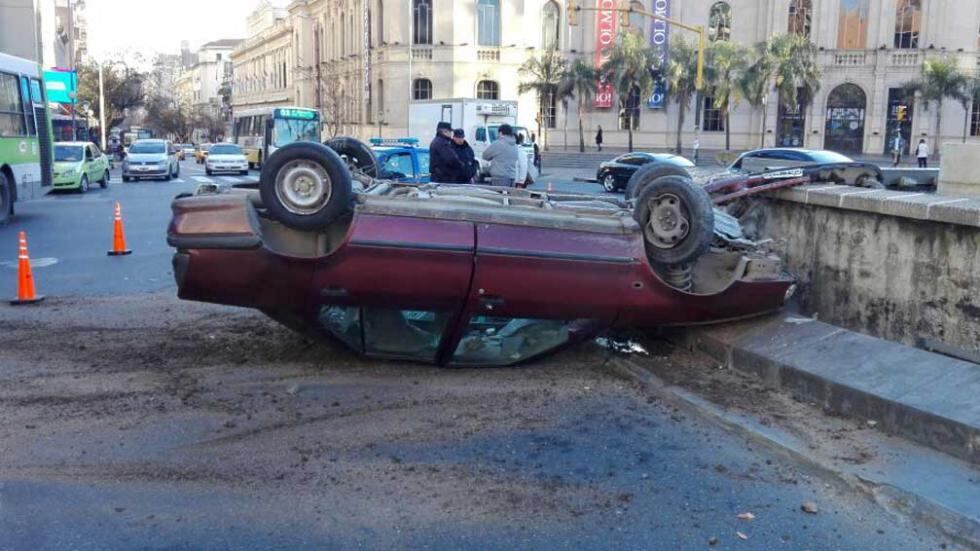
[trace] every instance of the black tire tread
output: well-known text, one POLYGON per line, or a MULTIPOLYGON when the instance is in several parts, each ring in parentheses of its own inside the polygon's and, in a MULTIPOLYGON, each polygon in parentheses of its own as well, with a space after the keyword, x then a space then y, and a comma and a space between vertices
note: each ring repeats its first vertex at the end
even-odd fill
POLYGON ((348 210, 353 199, 352 178, 347 165, 333 149, 314 142, 295 142, 282 147, 269 157, 262 167, 259 184, 260 195, 265 208, 273 218, 292 228, 302 230, 313 230, 325 228, 348 210), (317 163, 326 170, 332 182, 331 198, 320 211, 309 215, 300 215, 292 213, 280 203, 275 190, 277 172, 289 162, 298 159, 306 159, 317 163))
POLYGON ((685 169, 672 164, 661 162, 652 162, 640 167, 630 178, 626 186, 625 191, 624 198, 628 200, 636 198, 645 186, 661 177, 670 175, 675 176, 690 177, 688 173, 685 169))
POLYGON ((688 176, 668 175, 646 183, 637 199, 633 214, 637 223, 644 227, 649 216, 648 200, 654 196, 666 192, 675 193, 685 205, 690 215, 690 230, 688 236, 676 246, 670 249, 660 249, 645 242, 648 257, 652 263, 663 265, 680 265, 692 263, 707 251, 714 237, 714 215, 713 204, 709 195, 704 189, 697 185, 688 176))

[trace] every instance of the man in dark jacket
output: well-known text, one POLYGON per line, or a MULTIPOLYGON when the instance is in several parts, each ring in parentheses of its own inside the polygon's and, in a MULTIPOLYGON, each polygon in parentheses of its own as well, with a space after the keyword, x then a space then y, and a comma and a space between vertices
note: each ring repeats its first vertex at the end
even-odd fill
POLYGON ((472 183, 479 167, 478 163, 475 158, 475 153, 471 147, 465 139, 465 134, 463 129, 454 129, 452 138, 455 152, 463 166, 454 182, 464 184, 472 183))
POLYGON ((437 124, 436 134, 429 146, 431 181, 438 183, 453 183, 457 177, 463 170, 463 165, 456 153, 452 139, 452 126, 447 122, 441 122, 437 124))

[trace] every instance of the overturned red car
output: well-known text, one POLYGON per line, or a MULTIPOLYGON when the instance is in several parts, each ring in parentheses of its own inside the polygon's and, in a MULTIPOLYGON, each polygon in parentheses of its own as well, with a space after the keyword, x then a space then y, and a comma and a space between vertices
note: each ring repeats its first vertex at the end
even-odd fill
POLYGON ((265 162, 257 189, 206 187, 174 201, 167 242, 176 249, 173 262, 180 298, 256 308, 292 328, 321 331, 365 355, 457 366, 500 366, 520 363, 589 337, 606 328, 635 328, 708 323, 751 316, 781 308, 795 280, 784 271, 780 259, 739 233, 737 220, 715 209, 708 193, 685 177, 638 171, 634 178, 645 179, 635 202, 603 197, 467 185, 394 183, 371 178, 347 156, 316 143, 297 143, 281 148, 265 162))

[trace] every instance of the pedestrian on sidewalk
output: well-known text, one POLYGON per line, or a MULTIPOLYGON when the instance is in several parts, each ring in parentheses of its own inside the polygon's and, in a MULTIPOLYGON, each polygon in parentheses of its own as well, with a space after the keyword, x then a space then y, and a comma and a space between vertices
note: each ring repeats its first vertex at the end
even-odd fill
POLYGON ((452 126, 447 122, 439 122, 436 131, 436 135, 429 145, 431 182, 448 183, 454 182, 463 169, 463 164, 457 155, 451 138, 453 134, 452 126))
POLYGON ((895 137, 893 141, 893 166, 897 167, 901 163, 904 141, 902 137, 901 131, 897 131, 895 137))
POLYGON ((504 123, 498 129, 498 137, 482 154, 483 159, 490 162, 490 182, 492 186, 512 187, 516 177, 519 149, 516 142, 512 125, 504 123))
POLYGON ((928 168, 928 158, 930 154, 930 150, 928 145, 925 139, 921 139, 919 143, 916 148, 916 155, 918 162, 918 168, 928 168))
POLYGON ((603 133, 601 125, 597 126, 597 130, 595 138, 595 142, 598 150, 600 153, 602 150, 603 137, 603 133))
POLYGON ((463 165, 454 182, 464 184, 472 184, 480 164, 476 161, 474 151, 465 139, 465 134, 463 129, 459 128, 454 130, 452 139, 455 153, 463 165))

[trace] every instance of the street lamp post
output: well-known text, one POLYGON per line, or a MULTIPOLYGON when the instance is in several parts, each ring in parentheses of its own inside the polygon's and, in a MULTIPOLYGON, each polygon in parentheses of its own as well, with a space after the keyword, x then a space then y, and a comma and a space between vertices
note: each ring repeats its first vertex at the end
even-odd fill
POLYGON ((72 109, 72 118, 71 123, 72 141, 77 140, 76 118, 77 100, 77 91, 78 85, 77 68, 75 64, 74 26, 74 13, 72 4, 72 0, 68 0, 69 36, 69 61, 72 73, 72 84, 73 90, 71 91, 72 109))

